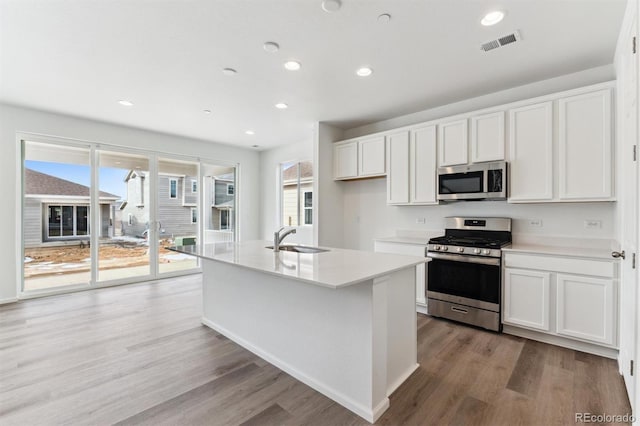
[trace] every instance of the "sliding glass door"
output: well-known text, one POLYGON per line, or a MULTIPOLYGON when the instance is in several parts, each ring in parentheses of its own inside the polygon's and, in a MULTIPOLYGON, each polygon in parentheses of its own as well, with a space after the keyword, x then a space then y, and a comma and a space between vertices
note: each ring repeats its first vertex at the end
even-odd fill
POLYGON ((199 161, 135 150, 33 136, 33 140, 23 140, 23 190, 22 221, 24 257, 23 276, 23 292, 50 293, 69 286, 91 287, 125 283, 199 271, 197 258, 180 254, 167 249, 174 245, 190 245, 205 242, 234 241, 236 236, 236 182, 235 167, 204 164, 199 161))
MULTIPOLYGON (((89 246, 91 232, 90 221, 91 177, 91 151, 89 147, 31 142, 25 142, 24 147, 22 228, 23 233, 24 259, 23 263, 24 291, 45 291, 67 286, 86 284, 90 283, 92 258, 89 246)), ((104 201, 110 203, 116 199, 110 199, 104 201)))
POLYGON ((197 258, 168 250, 168 247, 175 245, 194 245, 199 241, 200 217, 199 207, 200 203, 201 186, 199 176, 199 163, 190 161, 184 161, 166 158, 158 158, 157 187, 157 224, 155 228, 157 232, 158 262, 158 274, 163 274, 194 269, 198 267, 197 258))
POLYGON ((151 178, 149 168, 150 161, 148 156, 105 150, 97 150, 98 159, 99 205, 98 221, 99 225, 98 245, 98 281, 111 281, 151 275, 149 228, 151 221, 151 203, 149 189, 151 178), (115 202, 107 203, 103 200, 115 198, 115 202))

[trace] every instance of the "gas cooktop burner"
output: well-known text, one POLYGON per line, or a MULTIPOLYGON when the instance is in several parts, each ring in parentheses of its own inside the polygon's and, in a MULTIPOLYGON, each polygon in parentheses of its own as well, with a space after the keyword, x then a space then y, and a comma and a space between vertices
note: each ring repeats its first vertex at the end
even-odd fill
POLYGON ((463 246, 483 248, 490 248, 497 249, 509 244, 511 242, 503 240, 480 237, 475 238, 471 237, 440 236, 429 240, 429 244, 438 244, 456 246, 463 246))

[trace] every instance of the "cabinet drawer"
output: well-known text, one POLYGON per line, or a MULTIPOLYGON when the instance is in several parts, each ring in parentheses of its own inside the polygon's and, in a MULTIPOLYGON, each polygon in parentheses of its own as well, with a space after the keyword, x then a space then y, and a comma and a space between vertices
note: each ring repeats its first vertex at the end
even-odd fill
POLYGON ((511 268, 532 269, 594 276, 612 278, 614 277, 614 263, 610 261, 605 261, 557 257, 549 255, 535 255, 512 253, 505 253, 504 258, 504 266, 511 268))

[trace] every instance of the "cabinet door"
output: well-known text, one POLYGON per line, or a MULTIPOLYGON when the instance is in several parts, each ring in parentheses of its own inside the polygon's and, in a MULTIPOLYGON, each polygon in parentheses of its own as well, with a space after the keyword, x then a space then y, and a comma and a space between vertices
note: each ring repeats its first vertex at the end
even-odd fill
MULTIPOLYGON (((374 252, 397 254, 420 257, 425 256, 426 246, 393 242, 381 241, 374 241, 374 252)), ((426 297, 426 288, 427 264, 421 264, 416 266, 416 303, 426 307, 427 302, 426 297)))
POLYGON ((614 281, 610 279, 593 278, 566 274, 557 274, 557 333, 563 335, 608 345, 614 345, 615 327, 615 300, 614 281))
POLYGON ((559 180, 559 199, 564 200, 595 200, 609 199, 613 197, 612 160, 612 134, 611 91, 607 89, 591 93, 559 99, 559 162, 558 166, 559 180))
POLYGON ((471 163, 481 162, 504 160, 505 131, 504 116, 504 111, 476 116, 471 118, 471 163))
POLYGON ((387 136, 388 167, 387 188, 387 204, 407 204, 409 201, 409 131, 405 131, 387 136))
POLYGON ((551 101, 509 110, 509 117, 510 128, 509 135, 509 170, 510 178, 509 183, 510 191, 509 202, 538 201, 553 200, 553 106, 551 101))
POLYGON ((504 284, 503 323, 522 326, 543 331, 549 331, 549 303, 550 273, 544 272, 505 268, 504 273, 505 280, 504 284))
POLYGON ((384 136, 377 137, 358 141, 358 176, 373 176, 384 175, 386 171, 385 150, 385 140, 384 136))
POLYGON ((410 202, 413 204, 437 204, 436 193, 436 174, 437 170, 436 159, 436 126, 430 126, 417 129, 411 131, 410 158, 410 202))
POLYGON ((467 164, 468 160, 468 138, 467 119, 461 120, 438 125, 438 140, 439 162, 439 166, 449 166, 454 165, 467 164))
POLYGON ((334 144, 334 179, 343 179, 358 177, 358 145, 356 141, 351 142, 339 143, 334 144))

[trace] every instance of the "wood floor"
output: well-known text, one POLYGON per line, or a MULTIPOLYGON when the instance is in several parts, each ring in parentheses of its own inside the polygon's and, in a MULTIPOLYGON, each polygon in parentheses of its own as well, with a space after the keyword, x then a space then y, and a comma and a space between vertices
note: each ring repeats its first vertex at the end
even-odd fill
MULTIPOLYGON (((0 306, 0 424, 4 426, 48 424, 137 425, 352 425, 367 424, 364 420, 220 335, 200 324, 200 276, 196 276, 71 294, 0 306)), ((574 424, 574 412, 624 414, 630 411, 623 383, 614 361, 520 338, 490 333, 420 315, 418 321, 418 355, 420 367, 391 397, 391 407, 377 423, 383 425, 535 425, 574 424)))

